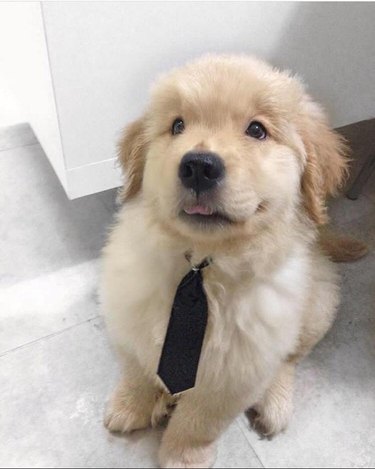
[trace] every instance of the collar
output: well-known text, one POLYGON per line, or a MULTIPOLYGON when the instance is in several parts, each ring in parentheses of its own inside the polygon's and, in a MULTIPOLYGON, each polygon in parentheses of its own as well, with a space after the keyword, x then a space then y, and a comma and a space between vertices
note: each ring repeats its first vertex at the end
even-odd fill
POLYGON ((199 264, 191 264, 192 253, 189 251, 185 253, 185 259, 190 263, 192 271, 199 271, 204 268, 208 266, 212 263, 212 259, 211 257, 207 257, 202 260, 199 264))

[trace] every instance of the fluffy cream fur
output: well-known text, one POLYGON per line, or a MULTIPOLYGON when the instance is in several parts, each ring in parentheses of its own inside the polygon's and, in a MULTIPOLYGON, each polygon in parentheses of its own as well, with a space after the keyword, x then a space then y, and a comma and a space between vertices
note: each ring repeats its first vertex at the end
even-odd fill
POLYGON ((150 104, 144 116, 128 127, 120 146, 120 159, 128 176, 122 195, 125 202, 104 251, 102 297, 109 332, 123 362, 124 376, 107 409, 106 424, 110 430, 126 432, 156 424, 171 413, 161 444, 159 459, 162 467, 209 467, 215 460, 215 439, 238 414, 251 407, 256 413, 255 424, 264 434, 274 434, 286 428, 292 409, 293 378, 295 365, 324 335, 331 325, 338 302, 337 279, 330 261, 317 248, 317 226, 325 222, 325 197, 336 190, 345 173, 344 144, 329 127, 321 108, 310 99, 297 79, 253 58, 230 56, 208 56, 164 76, 154 89, 150 104), (195 387, 174 398, 168 395, 156 372, 176 287, 190 267, 183 255, 188 251, 192 253, 192 264, 210 255, 214 263, 204 270, 204 282, 209 304, 209 319, 195 387), (183 189, 177 176, 179 162, 185 153, 194 149, 217 152, 225 162, 226 176, 215 196, 215 206, 230 216, 232 223, 204 228, 181 218, 181 210, 193 197, 183 189), (270 134, 260 142, 244 134, 251 120, 262 121, 270 134), (184 134, 173 136, 170 131, 173 120, 182 116, 186 126, 184 134))

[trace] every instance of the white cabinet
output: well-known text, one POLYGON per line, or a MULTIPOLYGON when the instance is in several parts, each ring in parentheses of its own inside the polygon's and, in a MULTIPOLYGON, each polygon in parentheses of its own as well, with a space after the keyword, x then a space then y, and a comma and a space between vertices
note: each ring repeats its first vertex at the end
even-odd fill
POLYGON ((6 76, 8 84, 26 108, 29 120, 69 197, 74 198, 120 185, 120 171, 115 165, 116 145, 121 129, 141 113, 146 103, 149 86, 157 75, 173 66, 206 52, 252 53, 263 57, 278 65, 289 67, 303 76, 313 94, 327 106, 335 125, 342 125, 373 116, 374 88, 373 84, 375 51, 373 38, 374 8, 372 4, 335 4, 280 2, 102 2, 0 2, 0 72, 6 76))

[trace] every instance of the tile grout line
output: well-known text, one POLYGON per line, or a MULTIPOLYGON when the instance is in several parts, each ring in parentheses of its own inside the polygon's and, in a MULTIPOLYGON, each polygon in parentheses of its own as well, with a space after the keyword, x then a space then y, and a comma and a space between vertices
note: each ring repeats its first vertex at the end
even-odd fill
POLYGON ((101 317, 99 314, 95 316, 86 320, 80 322, 68 327, 47 335, 45 336, 40 337, 31 341, 18 346, 0 353, 0 359, 8 355, 21 349, 25 348, 38 342, 43 340, 47 340, 63 333, 76 327, 93 321, 101 317))
MULTIPOLYGON (((100 261, 99 252, 97 256, 96 254, 94 257, 83 260, 75 264, 72 264, 56 268, 53 270, 43 272, 43 270, 36 275, 32 277, 28 277, 21 279, 18 281, 13 280, 7 283, 6 281, 2 283, 0 278, 0 290, 10 288, 22 286, 22 284, 28 283, 30 282, 42 280, 46 277, 53 276, 63 271, 72 270, 85 265, 93 263, 97 263, 100 261)), ((99 283, 97 279, 98 274, 97 272, 95 279, 95 284, 99 283)), ((99 266, 93 266, 97 269, 99 266)))
POLYGON ((241 419, 242 415, 241 413, 241 416, 237 419, 236 418, 236 423, 243 435, 250 448, 251 448, 259 463, 261 468, 265 468, 265 467, 260 457, 253 446, 248 438, 244 428, 243 429, 242 421, 241 423, 237 420, 239 419, 241 419))
POLYGON ((40 147, 40 144, 38 140, 32 143, 28 143, 19 145, 12 146, 7 148, 0 148, 0 152, 9 151, 19 148, 30 147, 28 146, 39 145, 40 147))

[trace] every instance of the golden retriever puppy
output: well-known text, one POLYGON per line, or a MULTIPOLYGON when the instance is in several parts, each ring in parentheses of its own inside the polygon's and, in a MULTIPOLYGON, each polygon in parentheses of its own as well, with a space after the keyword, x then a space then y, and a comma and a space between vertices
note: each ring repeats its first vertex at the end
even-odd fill
POLYGON ((102 300, 109 331, 123 363, 124 375, 108 407, 105 422, 109 430, 127 432, 157 424, 164 415, 171 414, 161 442, 159 460, 161 467, 210 467, 215 461, 215 441, 235 417, 250 407, 256 412, 256 426, 270 436, 285 429, 291 416, 294 372, 296 365, 326 333, 333 321, 339 297, 336 275, 332 264, 320 251, 317 244, 318 226, 327 222, 325 200, 341 183, 346 171, 345 146, 339 136, 329 128, 324 112, 307 94, 299 80, 256 59, 243 56, 213 56, 204 57, 164 76, 155 87, 144 115, 128 127, 120 144, 120 160, 127 176, 122 195, 124 203, 104 251, 102 287, 102 300), (195 386, 173 397, 156 374, 177 286, 190 269, 205 259, 212 260, 202 272, 208 307, 208 317, 195 386))

